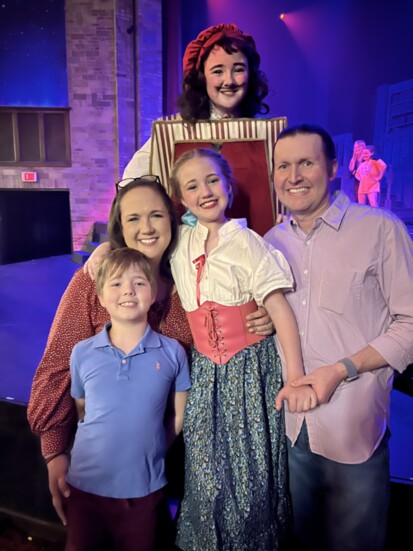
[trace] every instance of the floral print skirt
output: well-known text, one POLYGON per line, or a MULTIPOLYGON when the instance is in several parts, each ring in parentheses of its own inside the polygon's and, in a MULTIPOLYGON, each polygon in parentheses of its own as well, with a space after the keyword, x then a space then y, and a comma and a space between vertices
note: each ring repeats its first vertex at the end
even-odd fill
POLYGON ((226 364, 216 364, 195 350, 191 350, 191 371, 192 387, 189 393, 184 422, 185 462, 185 491, 178 518, 177 546, 184 551, 270 551, 282 549, 290 528, 291 516, 287 475, 287 456, 283 413, 274 409, 275 398, 282 385, 281 364, 272 336, 239 352, 226 364))

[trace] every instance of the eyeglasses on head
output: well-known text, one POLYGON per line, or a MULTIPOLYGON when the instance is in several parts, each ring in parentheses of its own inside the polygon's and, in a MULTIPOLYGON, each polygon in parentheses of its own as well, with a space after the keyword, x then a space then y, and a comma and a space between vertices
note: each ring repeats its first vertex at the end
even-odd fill
POLYGON ((135 178, 125 178, 119 181, 115 184, 116 192, 117 193, 122 189, 126 188, 127 186, 133 182, 135 182, 143 180, 149 182, 156 182, 160 184, 161 184, 161 182, 158 176, 149 174, 150 175, 145 175, 135 178))

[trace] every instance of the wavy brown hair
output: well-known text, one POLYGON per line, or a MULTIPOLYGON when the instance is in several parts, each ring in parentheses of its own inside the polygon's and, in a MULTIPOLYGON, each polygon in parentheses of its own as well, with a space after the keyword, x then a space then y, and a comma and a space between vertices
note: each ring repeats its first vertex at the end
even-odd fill
POLYGON ((168 280, 172 280, 169 258, 175 247, 177 241, 178 227, 178 222, 173 202, 160 182, 142 178, 134 179, 124 187, 120 188, 112 203, 110 211, 108 226, 108 232, 110 244, 112 249, 126 247, 121 220, 121 200, 127 193, 133 189, 146 187, 156 192, 162 199, 170 217, 171 227, 171 240, 161 259, 160 268, 160 274, 163 279, 168 280))
POLYGON ((177 105, 183 120, 193 124, 200 120, 210 119, 210 100, 206 90, 206 81, 204 71, 205 62, 213 48, 219 46, 229 55, 239 51, 245 56, 248 62, 248 72, 249 76, 247 93, 239 105, 241 117, 252 118, 259 114, 265 114, 269 113, 269 107, 263 100, 268 94, 268 83, 265 74, 259 69, 260 63, 260 56, 249 44, 242 40, 234 37, 223 37, 208 48, 202 56, 199 70, 195 68, 188 72, 183 81, 182 92, 177 101, 177 105))

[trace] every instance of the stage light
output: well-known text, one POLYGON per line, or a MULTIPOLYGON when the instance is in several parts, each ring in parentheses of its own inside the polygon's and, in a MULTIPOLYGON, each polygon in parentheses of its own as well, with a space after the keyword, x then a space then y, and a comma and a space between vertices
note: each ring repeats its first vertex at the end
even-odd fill
POLYGON ((286 18, 286 14, 285 13, 281 13, 279 16, 280 21, 281 20, 284 20, 286 18))

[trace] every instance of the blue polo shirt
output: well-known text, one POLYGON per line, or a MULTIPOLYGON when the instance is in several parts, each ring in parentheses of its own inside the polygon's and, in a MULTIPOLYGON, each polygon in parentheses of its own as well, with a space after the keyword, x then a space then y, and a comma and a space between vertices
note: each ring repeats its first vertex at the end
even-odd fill
POLYGON ((155 332, 148 326, 142 339, 132 351, 126 355, 111 344, 108 334, 110 322, 99 334, 77 344, 72 351, 70 367, 71 375, 71 393, 74 398, 85 398, 86 412, 84 420, 78 423, 67 481, 78 489, 98 495, 117 498, 143 497, 163 487, 166 483, 164 460, 166 451, 164 421, 164 416, 169 394, 173 391, 187 391, 190 387, 190 377, 186 352, 177 341, 155 332))

